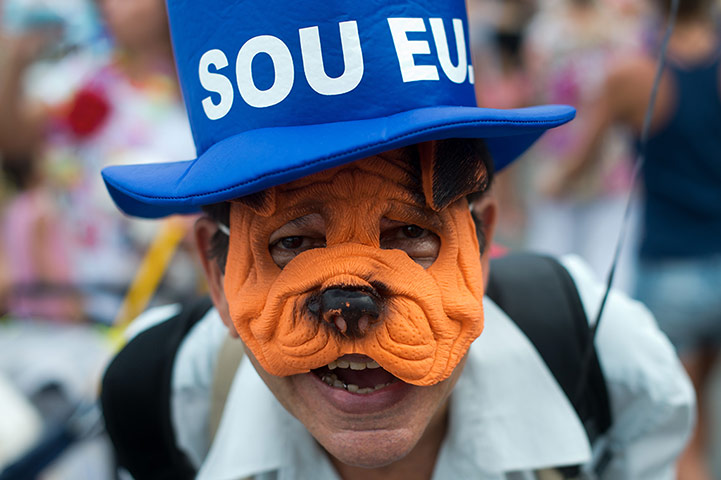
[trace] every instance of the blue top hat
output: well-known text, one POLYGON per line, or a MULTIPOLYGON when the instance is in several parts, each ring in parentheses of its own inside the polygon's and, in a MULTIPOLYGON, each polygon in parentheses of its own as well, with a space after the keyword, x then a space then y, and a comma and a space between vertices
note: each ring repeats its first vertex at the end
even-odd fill
POLYGON ((486 109, 476 107, 464 0, 340 0, 308 2, 280 0, 168 0, 168 11, 178 71, 198 153, 196 160, 147 165, 115 166, 103 170, 105 182, 118 207, 129 214, 149 218, 197 211, 201 206, 242 196, 332 167, 385 151, 429 140, 451 138, 484 138, 499 171, 529 147, 544 131, 573 119, 574 109, 566 106, 547 106, 510 110, 486 109))

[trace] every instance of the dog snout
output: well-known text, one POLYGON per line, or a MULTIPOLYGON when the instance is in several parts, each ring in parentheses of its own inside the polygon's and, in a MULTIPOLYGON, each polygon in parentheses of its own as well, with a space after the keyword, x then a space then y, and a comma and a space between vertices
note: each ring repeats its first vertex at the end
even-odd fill
POLYGON ((379 302, 374 293, 356 289, 340 288, 328 288, 309 301, 307 308, 322 321, 332 326, 343 335, 350 337, 363 337, 371 327, 378 321, 380 314, 379 302))

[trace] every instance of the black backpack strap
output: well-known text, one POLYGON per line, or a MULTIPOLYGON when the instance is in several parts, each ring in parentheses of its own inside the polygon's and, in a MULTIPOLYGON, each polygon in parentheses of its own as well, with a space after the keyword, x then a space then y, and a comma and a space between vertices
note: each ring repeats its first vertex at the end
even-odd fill
POLYGON ((582 375, 582 361, 588 336, 589 327, 586 315, 573 279, 565 268, 556 260, 547 256, 526 253, 510 255, 492 260, 489 283, 486 293, 518 326, 531 341, 549 368, 570 401, 584 425, 591 442, 608 430, 611 424, 611 414, 605 379, 594 348, 588 376, 583 386, 579 385, 582 375))
POLYGON ((106 371, 102 381, 101 403, 107 431, 115 449, 119 465, 129 471, 135 480, 181 480, 194 478, 195 470, 185 454, 177 448, 171 418, 171 387, 173 366, 177 351, 187 333, 209 310, 212 305, 210 299, 206 297, 183 306, 179 314, 139 334, 119 352, 106 371))

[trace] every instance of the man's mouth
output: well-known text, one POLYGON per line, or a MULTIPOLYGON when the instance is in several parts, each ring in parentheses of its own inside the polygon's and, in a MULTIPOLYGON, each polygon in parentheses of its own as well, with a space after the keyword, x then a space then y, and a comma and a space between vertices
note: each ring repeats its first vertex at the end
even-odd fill
POLYGON ((372 359, 363 355, 346 355, 325 366, 311 371, 332 388, 341 389, 356 394, 369 394, 385 388, 399 380, 389 372, 381 368, 379 364, 372 359))

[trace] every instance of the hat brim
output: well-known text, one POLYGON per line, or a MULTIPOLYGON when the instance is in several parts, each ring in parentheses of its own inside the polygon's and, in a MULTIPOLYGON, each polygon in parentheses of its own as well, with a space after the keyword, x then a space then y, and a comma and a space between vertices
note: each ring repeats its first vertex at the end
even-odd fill
POLYGON ((561 125, 573 119, 575 111, 571 106, 547 105, 538 107, 505 110, 470 107, 435 106, 417 109, 386 117, 335 123, 258 129, 244 132, 215 144, 195 160, 167 163, 113 166, 105 168, 102 173, 109 192, 119 208, 129 215, 148 218, 156 218, 174 214, 196 213, 202 206, 240 197, 330 168, 383 152, 426 141, 453 138, 484 138, 493 158, 496 171, 501 170, 521 154, 548 129, 561 125))

